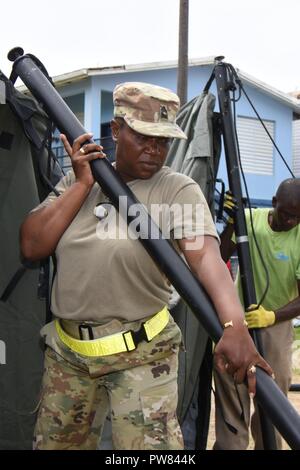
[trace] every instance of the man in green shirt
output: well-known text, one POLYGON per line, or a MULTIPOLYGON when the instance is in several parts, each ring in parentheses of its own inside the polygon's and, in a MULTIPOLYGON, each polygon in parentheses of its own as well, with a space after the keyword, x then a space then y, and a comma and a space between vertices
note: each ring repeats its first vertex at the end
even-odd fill
MULTIPOLYGON (((258 309, 245 313, 249 328, 260 328, 261 337, 264 350, 264 356, 274 370, 276 382, 286 396, 291 382, 292 372, 292 350, 293 334, 292 319, 298 316, 300 311, 300 178, 284 180, 280 185, 272 201, 273 209, 263 208, 252 210, 253 228, 269 274, 269 285, 266 295, 258 309)), ((216 398, 216 436, 215 449, 246 449, 249 442, 250 404, 249 395, 245 393, 242 387, 235 385, 232 379, 221 375, 216 371, 215 376, 216 398)), ((258 301, 262 298, 266 285, 266 274, 255 244, 250 221, 250 211, 246 210, 246 220, 256 293, 258 301)), ((236 247, 233 234, 232 218, 221 236, 221 250, 222 258, 227 261, 236 247)), ((251 421, 251 428, 257 450, 263 447, 257 412, 255 411, 251 421)), ((237 282, 241 301, 242 297, 240 281, 238 274, 237 282)), ((281 449, 281 438, 277 435, 277 446, 281 449)))

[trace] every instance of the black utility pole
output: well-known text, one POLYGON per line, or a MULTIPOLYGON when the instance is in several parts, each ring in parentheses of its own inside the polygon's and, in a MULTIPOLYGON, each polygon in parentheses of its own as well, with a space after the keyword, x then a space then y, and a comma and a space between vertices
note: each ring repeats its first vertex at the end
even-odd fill
POLYGON ((187 101, 188 75, 188 32, 189 4, 189 0, 180 0, 179 25, 179 39, 178 62, 177 89, 177 93, 180 99, 181 106, 183 106, 187 101))
MULTIPOLYGON (((144 207, 140 205, 139 221, 140 231, 140 236, 139 240, 152 258, 188 305, 215 343, 219 341, 223 331, 214 308, 207 294, 170 242, 163 237, 161 232, 144 207), (154 238, 149 237, 149 234, 155 234, 154 238)), ((40 63, 32 55, 22 55, 23 51, 18 47, 9 52, 8 58, 14 62, 13 73, 15 77, 19 76, 34 96, 43 104, 49 116, 57 126, 61 132, 65 134, 70 142, 87 132, 39 67, 40 63)), ((256 372, 257 384, 257 390, 256 395, 259 402, 292 449, 300 450, 300 416, 279 389, 271 377, 258 367, 256 372)), ((127 216, 127 224, 136 219, 130 214, 130 207, 139 202, 127 185, 123 182, 107 159, 96 159, 90 163, 94 177, 117 210, 122 211, 122 215, 127 216), (125 198, 127 204, 124 208, 125 198)))
MULTIPOLYGON (((237 201, 238 208, 235 220, 235 231, 239 262, 244 303, 246 309, 252 305, 257 303, 248 237, 242 199, 242 192, 236 135, 234 128, 230 92, 232 86, 236 86, 228 79, 228 65, 217 59, 217 63, 214 71, 218 94, 223 131, 223 136, 229 184, 230 189, 237 201)), ((271 422, 259 406, 259 413, 263 442, 265 450, 277 450, 274 427, 271 422)), ((263 357, 263 350, 260 338, 260 333, 257 329, 251 332, 254 341, 259 352, 263 357)))

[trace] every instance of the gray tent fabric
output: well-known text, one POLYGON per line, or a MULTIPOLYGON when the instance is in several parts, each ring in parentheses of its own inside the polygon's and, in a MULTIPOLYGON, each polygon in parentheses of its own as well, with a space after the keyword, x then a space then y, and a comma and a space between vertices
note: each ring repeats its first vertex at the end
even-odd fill
MULTIPOLYGON (((216 121, 214 112, 215 96, 209 93, 203 93, 184 106, 178 115, 177 122, 189 138, 185 140, 175 140, 170 148, 166 162, 173 170, 186 174, 197 182, 203 192, 213 215, 214 213, 214 198, 215 180, 219 162, 221 145, 220 138, 220 132, 215 130, 214 122, 216 121)), ((188 412, 194 414, 191 403, 197 399, 197 391, 199 384, 199 373, 205 354, 208 339, 208 335, 186 304, 181 300, 172 310, 172 314, 182 331, 186 350, 180 354, 179 363, 179 395, 178 414, 180 422, 184 426, 184 421, 188 412)), ((196 416, 192 416, 191 421, 195 420, 196 416)), ((194 436, 196 440, 196 430, 194 436)))
MULTIPOLYGON (((45 299, 39 301, 37 294, 40 270, 28 268, 7 300, 0 302, 0 340, 5 352, 0 359, 0 450, 31 449, 35 414, 39 399, 39 391, 43 368, 43 348, 41 344, 39 331, 45 323, 46 315, 45 299)), ((10 94, 13 103, 0 105, 0 274, 0 296, 20 265, 19 242, 19 227, 25 216, 49 191, 37 178, 37 163, 33 157, 40 153, 48 124, 46 115, 31 98, 19 94, 11 89, 10 94), (23 130, 29 131, 31 123, 34 127, 34 146, 23 130), (26 124, 21 120, 27 116, 28 120, 26 124)), ((46 150, 39 156, 47 161, 46 150)), ((56 168, 57 173, 53 183, 61 176, 56 168)))
POLYGON ((213 202, 214 194, 214 184, 220 156, 220 142, 213 129, 215 96, 210 93, 203 93, 186 104, 180 111, 177 118, 177 122, 187 135, 188 139, 175 139, 170 148, 166 161, 166 165, 170 166, 173 170, 188 175, 199 184, 213 214, 214 208, 213 202))

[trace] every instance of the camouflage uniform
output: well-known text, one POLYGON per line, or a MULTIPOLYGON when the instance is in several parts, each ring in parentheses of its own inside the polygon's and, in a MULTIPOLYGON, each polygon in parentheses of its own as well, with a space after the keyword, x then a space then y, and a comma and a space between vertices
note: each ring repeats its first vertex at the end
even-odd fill
MULTIPOLYGON (((73 352, 60 341, 53 322, 45 326, 42 330, 47 346, 45 357, 45 370, 41 394, 41 398, 35 432, 34 448, 39 449, 81 450, 96 449, 110 402, 113 439, 113 448, 121 450, 152 450, 182 449, 183 445, 181 431, 176 418, 178 350, 181 340, 181 331, 170 316, 170 321, 164 330, 150 342, 141 342, 136 350, 103 357, 86 357, 73 352)), ((140 322, 126 323, 126 329, 139 329, 140 322)))

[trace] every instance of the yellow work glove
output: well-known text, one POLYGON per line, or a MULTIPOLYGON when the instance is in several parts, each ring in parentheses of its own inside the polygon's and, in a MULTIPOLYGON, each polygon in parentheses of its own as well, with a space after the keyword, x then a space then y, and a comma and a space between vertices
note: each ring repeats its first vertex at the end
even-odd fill
POLYGON ((257 306, 253 305, 252 305, 249 307, 250 311, 246 311, 245 318, 248 324, 248 328, 250 329, 255 328, 261 328, 270 326, 274 324, 276 319, 274 311, 270 311, 265 309, 261 304, 258 308, 254 308, 257 306))
POLYGON ((234 223, 234 218, 238 208, 236 201, 236 200, 230 191, 226 191, 224 197, 223 209, 224 211, 227 215, 228 216, 226 221, 229 225, 234 223))

